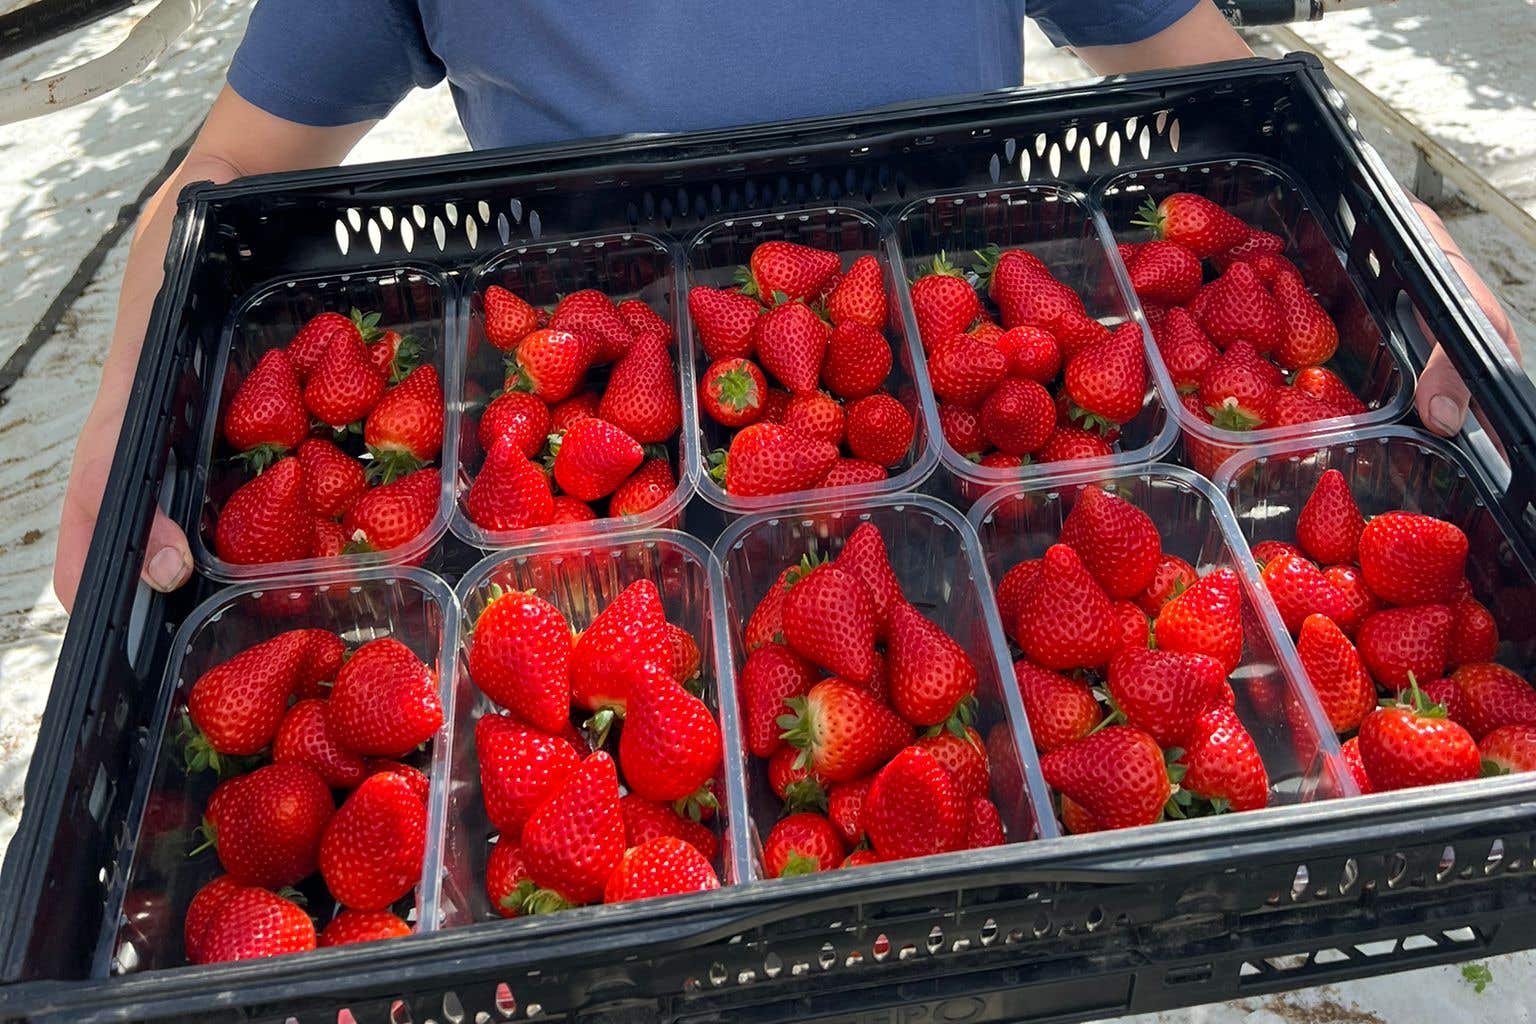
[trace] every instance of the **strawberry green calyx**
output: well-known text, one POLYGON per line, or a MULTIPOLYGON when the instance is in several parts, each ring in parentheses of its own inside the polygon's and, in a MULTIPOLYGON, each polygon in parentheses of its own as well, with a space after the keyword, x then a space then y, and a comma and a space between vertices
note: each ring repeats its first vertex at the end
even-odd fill
POLYGON ((259 759, 255 756, 225 755, 216 750, 207 738, 192 722, 189 714, 183 711, 177 728, 176 741, 181 749, 186 772, 190 774, 205 771, 212 771, 221 780, 253 770, 259 759))
POLYGON ((958 702, 949 716, 942 722, 929 728, 922 733, 926 737, 933 737, 947 732, 960 740, 968 739, 967 729, 974 724, 978 700, 972 695, 964 698, 958 702))
POLYGON ((391 363, 390 384, 398 383, 419 365, 422 353, 419 342, 412 335, 401 335, 391 363))
POLYGON ((554 890, 536 887, 531 880, 525 879, 519 883, 517 890, 506 899, 516 900, 523 914, 532 915, 555 912, 572 908, 573 904, 554 890))
POLYGON ((1121 428, 1122 424, 1118 422, 1089 411, 1073 402, 1068 409, 1068 419, 1079 425, 1083 430, 1096 433, 1105 438, 1121 428))
POLYGON ((355 307, 350 310, 349 317, 358 330, 365 343, 377 340, 383 333, 378 326, 382 314, 376 311, 365 314, 355 307))
POLYGON ((1413 712, 1417 717, 1431 719, 1443 719, 1449 717, 1445 704, 1435 702, 1421 691, 1414 672, 1408 671, 1409 689, 1398 693, 1395 699, 1384 700, 1379 703, 1382 708, 1405 708, 1413 712))
POLYGON ((217 828, 211 820, 205 817, 195 830, 195 834, 201 841, 187 853, 187 858, 193 858, 210 849, 217 849, 217 828))
POLYGON ((756 406, 762 399, 752 375, 743 368, 736 368, 719 375, 714 380, 716 391, 715 397, 721 406, 737 413, 756 406))
POLYGON ((782 878, 797 877, 820 872, 820 865, 816 858, 803 854, 798 851, 791 851, 778 877, 782 878))
POLYGON ((368 480, 375 485, 388 483, 425 467, 427 463, 403 449, 370 448, 371 461, 365 473, 368 480))
POLYGON ((723 486, 727 470, 728 451, 721 449, 716 449, 708 454, 707 460, 709 467, 707 472, 711 479, 723 486))
POLYGON ((1221 429, 1236 431, 1249 431, 1263 423, 1261 418, 1242 408, 1234 397, 1227 397, 1220 405, 1208 407, 1207 411, 1211 414, 1213 425, 1221 429))
POLYGON ((595 749, 602 747, 606 742, 610 731, 615 719, 623 717, 621 708, 611 707, 605 707, 598 711, 583 723, 582 728, 595 749))
POLYGON ((788 784, 785 789, 785 804, 787 812, 794 813, 806 811, 815 811, 826 813, 828 806, 828 798, 824 787, 814 778, 807 777, 788 784))
POLYGON ((266 469, 289 451, 287 447, 275 444, 261 444, 232 456, 232 460, 253 475, 259 475, 266 469))
POLYGON ((713 779, 707 781, 694 793, 673 802, 673 810, 680 816, 695 822, 703 821, 706 811, 714 812, 719 809, 718 799, 713 791, 713 779))
POLYGON ((1133 226, 1144 228, 1148 231, 1153 240, 1163 239, 1166 222, 1166 218, 1160 210, 1158 205, 1153 199, 1149 198, 1138 208, 1137 216, 1130 221, 1133 226))
POLYGON ((781 739, 790 745, 799 748, 800 752, 793 765, 797 769, 803 769, 809 764, 811 757, 810 747, 814 738, 815 726, 810 713, 808 700, 804 695, 785 699, 784 703, 789 709, 789 714, 779 716, 777 723, 782 730, 781 739))
POLYGON ((1181 789, 1180 784, 1187 768, 1178 762, 1184 755, 1184 749, 1175 747, 1164 751, 1164 760, 1170 785, 1170 795, 1164 806, 1164 815, 1170 818, 1180 819, 1190 816, 1187 812, 1192 805, 1193 795, 1181 789))
POLYGON ((948 258, 946 253, 941 251, 934 258, 931 264, 922 276, 938 275, 943 276, 966 277, 964 271, 954 265, 948 258))
POLYGON ((798 564, 787 573, 784 579, 783 588, 786 592, 820 566, 828 563, 831 559, 813 550, 804 555, 798 564))

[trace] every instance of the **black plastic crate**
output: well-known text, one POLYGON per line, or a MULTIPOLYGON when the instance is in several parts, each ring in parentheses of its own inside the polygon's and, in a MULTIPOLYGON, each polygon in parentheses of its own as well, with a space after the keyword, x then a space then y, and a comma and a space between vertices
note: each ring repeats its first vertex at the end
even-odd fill
MULTIPOLYGON (((1090 196, 1096 183, 1137 168, 1249 156, 1276 164, 1309 190, 1320 218, 1376 310, 1392 311, 1421 364, 1414 308, 1446 343, 1515 468, 1507 472, 1469 435, 1460 444, 1494 482, 1486 497, 1509 527, 1505 542, 1530 564, 1536 389, 1515 371, 1375 155, 1367 149, 1314 58, 1293 57, 1131 77, 1110 84, 1004 93, 764 128, 509 151, 267 177, 185 192, 108 493, 116 511, 99 523, 26 786, 26 811, 0 877, 0 1017, 38 1019, 337 1021, 508 1019, 717 1021, 1088 1018, 1244 996, 1536 945, 1536 897, 1529 882, 1536 846, 1536 776, 1497 778, 1455 792, 1413 791, 1390 801, 1338 800, 1106 836, 1046 839, 950 857, 732 888, 718 898, 649 901, 603 917, 582 909, 529 922, 499 922, 285 959, 90 978, 91 957, 121 854, 131 842, 130 794, 154 749, 156 691, 176 629, 214 588, 204 580, 173 596, 148 594, 136 578, 155 501, 185 525, 196 521, 194 471, 225 320, 238 297, 265 280, 408 263, 435 269, 462 298, 464 273, 500 247, 610 232, 641 231, 674 242, 702 224, 736 212, 857 204, 886 217, 923 193, 1059 182, 1090 196)), ((476 555, 450 537, 429 554, 427 568, 457 580, 476 555)))

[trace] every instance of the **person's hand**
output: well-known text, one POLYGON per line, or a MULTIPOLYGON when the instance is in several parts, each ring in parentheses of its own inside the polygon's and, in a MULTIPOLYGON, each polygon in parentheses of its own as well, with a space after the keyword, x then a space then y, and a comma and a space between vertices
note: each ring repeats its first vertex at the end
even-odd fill
MULTIPOLYGON (((1470 393, 1442 347, 1436 342, 1419 378, 1415 394, 1415 404, 1420 419, 1431 431, 1446 436, 1456 435, 1461 429, 1468 410, 1470 393)), ((1471 296, 1487 317, 1496 332, 1508 347, 1517 364, 1521 361, 1519 344, 1506 312, 1486 284, 1468 262, 1438 216, 1425 205, 1414 203, 1418 212, 1466 286, 1471 296)), ((1419 323, 1427 336, 1434 337, 1420 318, 1419 323)))

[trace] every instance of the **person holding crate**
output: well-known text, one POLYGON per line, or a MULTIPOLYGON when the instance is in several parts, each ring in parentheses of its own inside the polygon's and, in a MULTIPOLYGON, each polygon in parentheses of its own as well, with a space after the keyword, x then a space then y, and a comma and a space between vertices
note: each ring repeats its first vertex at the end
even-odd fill
MULTIPOLYGON (((476 149, 643 132, 676 132, 838 114, 887 104, 1019 86, 1023 81, 1022 23, 1026 14, 1103 75, 1251 57, 1251 50, 1208 0, 963 0, 941 5, 914 0, 849 0, 833 5, 760 0, 750 5, 681 0, 628 0, 601 5, 541 2, 506 5, 409 0, 258 0, 224 86, 183 162, 145 206, 136 230, 101 385, 76 450, 62 514, 54 581, 61 602, 72 607, 112 460, 181 189, 188 183, 335 165, 410 89, 449 80, 464 129, 476 149)), ((1448 435, 1459 431, 1467 411, 1469 392, 1437 346, 1418 384, 1417 409, 1426 426, 1448 435)), ((170 591, 188 580, 194 567, 186 538, 173 520, 156 512, 142 577, 157 590, 170 591)), ((1420 215, 1499 334, 1518 352, 1507 317, 1433 212, 1420 205, 1420 215)))

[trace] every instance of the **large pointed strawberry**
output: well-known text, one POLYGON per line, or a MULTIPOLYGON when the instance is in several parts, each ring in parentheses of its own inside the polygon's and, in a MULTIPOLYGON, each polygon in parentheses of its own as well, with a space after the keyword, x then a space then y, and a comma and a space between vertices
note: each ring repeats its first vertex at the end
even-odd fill
POLYGON ((799 654, 829 671, 856 681, 868 680, 872 671, 876 628, 872 599, 865 585, 856 577, 833 564, 822 564, 789 581, 782 616, 782 626, 786 641, 799 654))
POLYGON ((609 501, 609 516, 615 518, 641 515, 659 506, 674 494, 677 489, 677 481, 667 460, 663 458, 649 458, 615 490, 609 501))
POLYGON ((1014 634, 1023 650, 1033 661, 1047 668, 1062 670, 1100 666, 1108 660, 1112 645, 1110 600, 1071 547, 1057 543, 1047 550, 1039 573, 1024 600, 1014 634))
POLYGON ((1210 298, 1200 319, 1201 326, 1218 346, 1225 349, 1238 342, 1246 342, 1262 355, 1272 352, 1281 344, 1284 337, 1284 323, 1281 309, 1249 264, 1240 262, 1235 264, 1213 284, 1210 298))
POLYGON ((1207 370, 1200 384, 1199 402, 1217 427, 1229 430, 1247 430, 1262 425, 1269 411, 1270 395, 1280 384, 1280 372, 1261 356, 1245 341, 1233 342, 1207 370))
POLYGON ((753 756, 769 758, 783 746, 778 718, 787 712, 786 700, 804 696, 817 681, 817 673, 811 665, 785 645, 769 643, 757 648, 749 653, 741 671, 738 689, 741 695, 747 748, 753 756))
POLYGON ((754 343, 757 357, 763 368, 793 393, 812 392, 816 390, 830 335, 829 327, 804 302, 789 302, 775 307, 763 316, 754 329, 754 343))
POLYGON ((647 841, 626 851, 605 885, 603 901, 610 904, 686 893, 710 891, 719 888, 720 882, 708 860, 693 846, 677 837, 662 836, 647 841))
POLYGON ((782 423, 787 428, 834 445, 842 445, 846 430, 846 418, 842 405, 825 392, 811 391, 793 395, 786 407, 782 423))
POLYGON ((891 567, 884 540, 874 523, 862 523, 849 535, 834 564, 863 583, 870 596, 877 634, 883 636, 895 606, 905 603, 900 582, 891 567))
POLYGON ((309 424, 298 377, 284 350, 274 349, 265 353, 235 391, 223 416, 222 427, 225 438, 253 470, 259 472, 283 452, 298 446, 308 432, 309 424))
POLYGON ((1338 347, 1339 337, 1335 324, 1296 274, 1279 274, 1272 286, 1273 295, 1281 315, 1283 334, 1275 353, 1276 363, 1288 370, 1297 370, 1309 366, 1319 366, 1332 358, 1338 347))
POLYGON ((1065 389, 1075 407, 1085 414, 1084 420, 1087 425, 1107 429, 1130 421, 1140 412, 1146 393, 1146 371, 1142 335, 1137 324, 1128 323, 1120 326, 1104 341, 1078 352, 1067 361, 1064 378, 1065 389))
POLYGON ((893 363, 892 345, 879 330, 855 321, 846 321, 837 325, 830 334, 821 370, 822 383, 833 394, 846 400, 853 400, 872 394, 883 385, 890 373, 893 363))
POLYGON ((188 714, 202 737, 187 754, 189 770, 219 766, 219 755, 245 756, 259 752, 272 740, 279 727, 309 651, 310 640, 305 631, 293 629, 247 649, 202 673, 187 695, 188 714))
POLYGON ((619 740, 619 760, 629 790, 656 802, 668 802, 702 797, 707 804, 714 799, 706 791, 720 768, 722 743, 719 725, 707 705, 676 682, 665 668, 636 681, 629 691, 625 723, 619 740))
POLYGON ((383 910, 407 894, 421 880, 427 833, 427 808, 401 777, 383 772, 369 777, 353 792, 331 818, 319 847, 319 868, 328 889, 340 904, 354 910, 383 910))
POLYGON ((1481 758, 1475 741, 1466 729, 1447 718, 1443 706, 1429 703, 1415 683, 1409 683, 1408 692, 1398 704, 1378 709, 1366 718, 1360 727, 1359 748, 1362 762, 1374 790, 1382 791, 1473 779, 1481 775, 1481 758))
POLYGON ((1164 605, 1156 620, 1155 637, 1159 649, 1207 655, 1215 659, 1229 675, 1243 659, 1242 600, 1238 575, 1230 568, 1221 568, 1211 572, 1164 605))
POLYGON ((1202 259, 1226 252, 1247 241, 1252 233, 1250 228, 1238 218, 1210 200, 1192 193, 1177 192, 1156 203, 1149 199, 1138 212, 1138 217, 1133 223, 1148 229, 1154 237, 1177 242, 1202 259))
POLYGON ((1044 446, 1056 429, 1056 409, 1051 396, 1042 385, 1032 380, 1010 378, 1002 381, 985 400, 981 408, 981 423, 983 432, 989 442, 1005 455, 1020 456, 1031 454, 1044 446))
POLYGON ((195 947, 188 942, 188 959, 195 963, 218 963, 270 957, 309 951, 316 948, 317 938, 313 922, 304 909, 286 898, 256 886, 235 886, 209 911, 206 922, 199 932, 195 947))
POLYGON ((286 346, 286 351, 293 368, 302 382, 313 372, 334 340, 340 339, 361 344, 373 341, 379 334, 378 323, 381 315, 377 312, 365 314, 354 308, 349 315, 337 312, 328 312, 317 315, 305 323, 286 346))
POLYGON ((1040 667, 1022 659, 1013 666, 1033 741, 1039 754, 1044 755, 1088 734, 1104 719, 1104 713, 1090 686, 1083 682, 1040 667))
POLYGON ((593 727, 599 737, 605 735, 613 717, 624 717, 631 687, 658 676, 670 678, 671 648, 661 596, 654 582, 644 578, 628 585, 582 632, 572 648, 570 662, 570 699, 576 706, 601 717, 594 720, 593 727))
POLYGON ((220 804, 216 820, 209 820, 220 862, 231 877, 240 882, 274 889, 293 884, 315 871, 321 837, 335 809, 329 786, 309 765, 291 764, 270 764, 240 778, 220 804))
POLYGON ((1371 675, 1380 686, 1396 692, 1408 688, 1410 676, 1430 681, 1439 678, 1445 669, 1453 619, 1450 609, 1444 605, 1421 605, 1379 611, 1365 619, 1357 632, 1356 645, 1371 675))
POLYGON ((559 440, 553 463, 553 479, 565 493, 584 501, 595 501, 611 494, 645 459, 643 447, 619 427, 600 418, 594 417, 575 423, 559 440))
POLYGON ((1119 496, 1096 486, 1088 486, 1082 490, 1061 528, 1060 542, 1073 548, 1108 596, 1117 599, 1131 598, 1145 590, 1152 583, 1161 555, 1161 538, 1156 526, 1147 514, 1119 496))
POLYGON ((624 818, 619 808, 618 780, 613 760, 606 752, 594 752, 573 769, 558 789, 536 809, 523 828, 520 844, 530 878, 541 890, 530 895, 524 907, 532 913, 598 901, 610 876, 622 858, 626 845, 624 818))
POLYGON ((374 460, 370 469, 376 480, 387 482, 423 466, 436 458, 440 452, 443 436, 444 410, 442 388, 436 369, 428 363, 414 370, 399 383, 388 389, 368 414, 364 429, 364 439, 374 460))
POLYGON ((1172 789, 1162 751, 1153 738, 1144 732, 1129 726, 1110 726, 1045 755, 1040 762, 1046 782, 1089 814, 1095 829, 1120 829, 1159 822, 1172 789))
POLYGON ((763 312, 762 306, 752 298, 731 290, 719 290, 703 286, 696 286, 689 290, 688 301, 689 314, 699 334, 701 346, 706 356, 712 361, 750 357, 753 352, 753 335, 756 322, 763 312))
POLYGON ((1134 261, 1128 268, 1133 289, 1142 301, 1164 306, 1180 306, 1191 299, 1202 283, 1202 270, 1199 257, 1179 242, 1164 240, 1154 240, 1140 246, 1134 261))
POLYGON ((1007 357, 994 346, 964 334, 956 334, 929 345, 928 372, 935 395, 940 401, 971 408, 980 406, 1007 375, 1007 357))
POLYGON ((1296 644, 1298 655, 1332 728, 1341 735, 1355 729, 1375 705, 1376 695, 1375 687, 1357 650, 1336 624, 1324 615, 1315 614, 1307 617, 1302 624, 1296 644))
POLYGON ((313 533, 305 500, 303 475, 299 460, 289 456, 280 460, 259 476, 245 483, 230 496, 220 512, 214 538, 216 554, 224 561, 239 565, 260 564, 309 558, 313 548, 313 533))
POLYGON ((555 330, 570 332, 589 338, 593 344, 592 365, 601 365, 615 361, 627 352, 634 340, 634 332, 608 297, 595 289, 584 289, 564 295, 551 314, 548 327, 555 330))
POLYGON ((492 700, 532 726, 551 734, 559 734, 569 721, 571 701, 570 676, 572 637, 569 625, 556 607, 531 593, 513 592, 497 594, 478 615, 470 642, 468 665, 471 679, 492 700))
POLYGON ((526 458, 533 458, 543 447, 551 430, 551 419, 548 407, 535 396, 524 392, 508 391, 498 396, 489 403, 479 420, 477 432, 481 448, 488 454, 502 438, 510 438, 515 448, 526 458))
POLYGON ((1265 562, 1261 575, 1287 629, 1294 634, 1300 629, 1304 620, 1315 613, 1335 621, 1349 615, 1349 599, 1332 584, 1312 562, 1298 555, 1284 554, 1265 562))
POLYGON ((366 470, 361 463, 344 452, 332 442, 323 438, 308 438, 299 445, 296 454, 302 470, 305 498, 311 512, 320 517, 332 518, 344 515, 367 488, 366 470))
POLYGON ((1299 514, 1296 526, 1297 544, 1322 566, 1355 562, 1361 533, 1365 525, 1365 520, 1354 500, 1343 474, 1334 468, 1322 474, 1299 514))
POLYGON ((373 488, 358 499, 344 517, 343 526, 354 542, 366 550, 387 551, 408 544, 426 531, 436 515, 440 499, 441 477, 437 468, 419 470, 385 484, 373 488))
POLYGON ((995 596, 1004 631, 1010 638, 1014 638, 1023 604, 1035 577, 1039 571, 1042 562, 1038 559, 1031 559, 1016 564, 1004 573, 997 586, 995 596))
POLYGON ((1186 793, 1210 802, 1217 813, 1228 809, 1239 812, 1262 809, 1269 803, 1269 781, 1267 771, 1253 739, 1234 709, 1222 702, 1207 709, 1197 717, 1185 741, 1184 754, 1177 762, 1184 767, 1176 802, 1186 793))
POLYGON ((986 293, 1007 316, 1010 309, 1017 314, 1028 301, 1030 291, 1038 281, 1053 279, 1047 265, 1030 251, 1020 248, 1003 249, 993 246, 976 252, 981 262, 979 276, 986 293))
POLYGON ((1480 740, 1495 729, 1510 725, 1536 725, 1536 690, 1516 672, 1495 663, 1476 663, 1462 666, 1454 671, 1451 677, 1457 685, 1460 697, 1460 706, 1455 720, 1462 724, 1474 738, 1480 740))
POLYGON ((855 260, 830 293, 827 304, 828 317, 834 325, 857 324, 877 331, 884 328, 887 318, 887 300, 881 267, 874 255, 864 255, 855 260))
POLYGON ((874 849, 885 859, 898 859, 953 851, 964 847, 968 823, 961 809, 950 773, 925 749, 912 745, 901 751, 875 776, 865 800, 862 823, 874 849))
POLYGON ((681 406, 676 373, 667 344, 658 339, 648 338, 634 344, 618 361, 612 370, 598 410, 598 417, 617 426, 642 444, 664 442, 677 433, 681 423, 681 406))
POLYGON ((1142 648, 1123 650, 1110 661, 1108 669, 1108 688, 1111 699, 1128 724, 1150 734, 1164 748, 1184 746, 1200 713, 1220 699, 1226 674, 1215 660, 1204 655, 1142 648))
POLYGON ((486 815, 495 831, 517 838, 533 810, 557 788, 581 760, 576 749, 564 738, 527 727, 509 716, 500 714, 485 714, 476 721, 474 733, 475 751, 486 815))
POLYGON ((358 649, 340 670, 326 706, 327 724, 332 734, 351 750, 368 756, 401 757, 432 737, 443 723, 443 710, 438 690, 436 673, 399 640, 385 636, 366 643, 358 649))
POLYGON ((489 451, 485 462, 472 481, 464 499, 465 513, 471 521, 485 529, 500 531, 517 530, 543 525, 551 521, 555 512, 549 476, 526 456, 513 438, 508 437, 501 440, 489 451))
POLYGON ((851 847, 861 843, 864 837, 863 811, 872 777, 834 784, 827 790, 827 817, 836 828, 844 842, 851 847))
POLYGON ((596 344, 588 334, 559 329, 546 328, 533 331, 520 340, 514 354, 515 366, 509 376, 507 383, 509 389, 530 392, 548 404, 557 403, 573 394, 582 382, 596 355, 596 344))
POLYGON ((939 253, 934 259, 930 270, 911 284, 910 295, 921 342, 926 350, 967 329, 980 315, 981 309, 979 298, 968 280, 946 258, 945 253, 939 253))
POLYGON ((1391 604, 1402 605, 1448 602, 1463 577, 1468 547, 1467 536, 1453 524, 1431 516, 1403 511, 1393 511, 1376 516, 1364 527, 1359 540, 1359 561, 1366 583, 1374 593, 1391 604))
POLYGON ((195 964, 208 962, 205 956, 204 947, 209 923, 213 920, 219 907, 235 893, 247 887, 227 875, 219 875, 199 889, 188 903, 183 921, 184 950, 189 961, 195 964))
POLYGON ((487 338, 494 347, 505 352, 513 352, 523 338, 538 327, 538 315, 529 303, 509 290, 498 285, 489 285, 482 296, 484 330, 487 338))
POLYGON ((818 682, 805 696, 788 700, 790 711, 779 720, 786 742, 802 751, 797 760, 817 776, 830 782, 849 781, 871 773, 911 741, 912 727, 861 687, 834 677, 818 682))
POLYGON ((826 817, 818 813, 802 812, 788 816, 776 823, 763 845, 764 874, 769 878, 793 877, 837 868, 842 862, 846 849, 838 831, 826 817))
POLYGON ((816 295, 840 267, 840 260, 834 252, 782 240, 773 240, 756 245, 749 258, 750 272, 745 276, 748 286, 744 291, 757 297, 765 304, 772 304, 778 294, 792 300, 806 300, 816 295))
POLYGON ((920 736, 913 744, 929 752, 950 774, 954 785, 956 797, 963 802, 987 796, 990 790, 991 773, 985 743, 975 729, 967 726, 953 731, 949 730, 920 736))
POLYGON ((303 395, 304 404, 317 419, 333 428, 340 429, 366 416, 383 395, 388 380, 375 369, 365 346, 360 338, 340 336, 329 345, 306 380, 303 395))
POLYGON ((301 763, 313 768, 331 788, 350 789, 359 784, 368 774, 363 758, 338 742, 326 723, 326 702, 319 699, 305 699, 294 704, 285 715, 274 738, 272 757, 274 763, 301 763))
POLYGON ((1210 340, 1188 312, 1178 307, 1169 310, 1161 322, 1154 326, 1154 336, 1174 384, 1182 392, 1197 391, 1209 368, 1220 358, 1221 352, 1210 340))
POLYGON ((920 727, 939 725, 962 713, 962 708, 974 695, 977 683, 977 670, 969 655, 939 627, 904 601, 891 608, 888 646, 890 700, 893 707, 904 719, 920 727))

